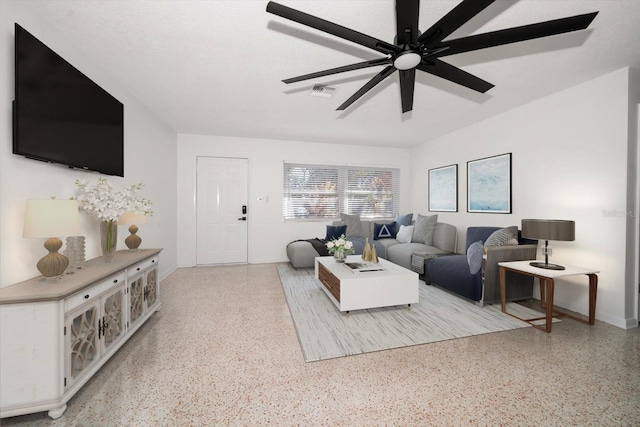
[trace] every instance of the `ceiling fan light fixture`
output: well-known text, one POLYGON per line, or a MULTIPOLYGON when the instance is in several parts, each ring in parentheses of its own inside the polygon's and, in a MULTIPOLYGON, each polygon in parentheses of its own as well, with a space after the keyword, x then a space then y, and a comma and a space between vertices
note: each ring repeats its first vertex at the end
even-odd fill
POLYGON ((394 59, 393 64, 396 69, 403 70, 409 70, 414 68, 420 64, 422 57, 419 53, 412 51, 406 51, 401 53, 394 59))
POLYGON ((420 0, 396 0, 396 23, 397 33, 392 44, 312 15, 269 1, 266 8, 267 12, 373 50, 387 56, 385 57, 321 71, 283 80, 286 84, 384 64, 384 69, 372 78, 337 109, 346 109, 394 72, 399 71, 399 85, 403 113, 412 110, 416 74, 415 70, 425 72, 480 93, 490 90, 494 85, 482 79, 440 59, 447 56, 582 30, 587 29, 598 13, 594 12, 472 35, 449 40, 448 37, 492 4, 496 0, 458 0, 458 5, 422 33, 418 28, 419 20, 420 0))

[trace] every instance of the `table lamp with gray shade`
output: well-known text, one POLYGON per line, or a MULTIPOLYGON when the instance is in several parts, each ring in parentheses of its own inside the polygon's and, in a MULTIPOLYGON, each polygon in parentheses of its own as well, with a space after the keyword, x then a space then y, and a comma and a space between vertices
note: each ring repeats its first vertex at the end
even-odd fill
POLYGON ((143 213, 127 212, 121 216, 118 221, 118 225, 130 225, 128 230, 131 234, 125 239, 125 243, 128 248, 133 251, 138 249, 141 243, 141 238, 136 234, 138 230, 137 225, 145 224, 148 216, 143 213))
POLYGON ((53 278, 63 275, 69 263, 68 258, 57 251, 62 247, 62 242, 58 236, 71 236, 80 234, 80 220, 77 201, 51 198, 46 200, 27 200, 24 219, 23 238, 47 238, 43 246, 50 252, 37 262, 37 268, 45 278, 53 278))
POLYGON ((542 251, 545 257, 545 262, 531 262, 530 265, 541 268, 556 270, 565 270, 564 266, 556 264, 552 264, 548 262, 548 258, 552 254, 552 250, 548 243, 549 240, 565 241, 575 241, 575 222, 570 220, 533 219, 523 219, 521 225, 521 233, 523 237, 533 239, 546 240, 542 251))

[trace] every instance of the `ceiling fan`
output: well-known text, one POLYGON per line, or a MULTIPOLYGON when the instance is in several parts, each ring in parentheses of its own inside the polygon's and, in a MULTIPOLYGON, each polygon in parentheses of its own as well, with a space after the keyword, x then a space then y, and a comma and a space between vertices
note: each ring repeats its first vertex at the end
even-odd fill
POLYGON ((287 84, 353 70, 383 65, 387 66, 336 109, 344 110, 398 69, 403 113, 412 110, 416 69, 442 78, 482 93, 494 87, 494 85, 459 68, 442 61, 441 57, 538 38, 580 30, 587 28, 598 12, 579 15, 449 40, 444 39, 496 0, 464 0, 427 30, 421 33, 418 29, 420 0, 396 0, 397 36, 392 44, 342 26, 271 1, 267 4, 266 11, 279 16, 369 48, 385 55, 385 57, 321 71, 283 80, 287 84))

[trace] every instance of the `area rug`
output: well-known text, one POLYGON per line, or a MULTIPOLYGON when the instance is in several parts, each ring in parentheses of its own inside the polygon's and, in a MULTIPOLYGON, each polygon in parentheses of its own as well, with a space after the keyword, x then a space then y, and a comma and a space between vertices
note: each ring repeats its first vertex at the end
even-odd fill
MULTIPOLYGON (((304 360, 308 362, 452 339, 528 327, 527 323, 501 312, 499 305, 480 307, 434 286, 427 286, 421 281, 419 304, 412 304, 410 311, 406 306, 400 306, 353 311, 349 317, 339 311, 320 287, 321 283, 316 279, 313 269, 295 269, 289 264, 277 265, 278 272, 302 350, 304 360)), ((523 318, 540 317, 540 313, 510 302, 507 311, 516 313, 523 318)))

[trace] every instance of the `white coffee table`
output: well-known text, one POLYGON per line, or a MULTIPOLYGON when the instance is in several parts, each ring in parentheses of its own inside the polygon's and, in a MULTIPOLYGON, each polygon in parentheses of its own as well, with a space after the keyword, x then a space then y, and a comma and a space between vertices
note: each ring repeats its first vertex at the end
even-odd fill
MULTIPOLYGON (((404 268, 383 259, 379 260, 378 266, 385 271, 379 271, 355 273, 343 264, 336 262, 333 257, 315 257, 315 277, 323 284, 322 289, 341 312, 348 312, 354 310, 401 305, 411 305, 419 302, 419 279, 417 273, 404 268)), ((362 262, 361 255, 352 255, 347 257, 346 262, 362 262)))

